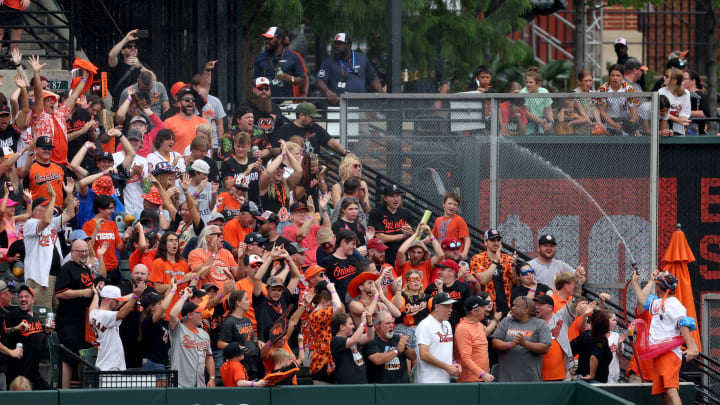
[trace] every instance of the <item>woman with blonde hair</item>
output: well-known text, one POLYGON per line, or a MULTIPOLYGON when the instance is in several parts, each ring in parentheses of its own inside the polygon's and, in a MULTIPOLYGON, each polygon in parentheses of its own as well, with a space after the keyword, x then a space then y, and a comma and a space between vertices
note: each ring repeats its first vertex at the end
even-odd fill
POLYGON ((398 288, 392 302, 394 306, 400 309, 401 317, 396 319, 395 331, 400 334, 408 335, 410 338, 407 346, 417 350, 417 341, 415 335, 415 330, 418 324, 429 315, 428 302, 430 296, 424 293, 423 284, 423 275, 422 271, 412 269, 406 272, 404 279, 404 286, 402 289, 398 288))
POLYGON ((658 95, 663 95, 667 97, 670 103, 670 108, 668 112, 668 123, 672 124, 671 128, 676 135, 685 135, 685 127, 691 124, 690 118, 691 110, 690 94, 688 90, 683 87, 683 72, 676 68, 671 68, 666 70, 664 77, 664 86, 658 91, 658 95))
MULTIPOLYGON (((290 217, 288 210, 291 203, 291 192, 299 180, 302 174, 302 169, 294 154, 289 152, 287 144, 281 140, 281 154, 277 156, 268 164, 266 169, 260 174, 259 185, 260 199, 263 209, 271 211, 277 214, 281 222, 289 223, 290 217), (284 177, 284 165, 283 163, 286 158, 294 170, 293 174, 287 178, 284 177)), ((277 232, 281 232, 280 225, 277 232)))
MULTIPOLYGON (((552 99, 547 96, 542 98, 530 98, 526 99, 525 104, 527 112, 527 118, 526 135, 534 135, 543 134, 553 128, 553 124, 552 99)), ((537 67, 531 66, 525 74, 525 81, 526 85, 519 93, 540 94, 549 94, 548 90, 542 87, 542 75, 537 67)))
MULTIPOLYGON (((359 158, 354 153, 348 153, 339 164, 338 173, 340 178, 338 183, 334 184, 331 189, 333 205, 335 206, 339 204, 343 194, 343 184, 349 177, 356 176, 360 178, 362 177, 362 164, 359 158)), ((369 193, 366 192, 363 201, 361 201, 361 207, 367 214, 370 210, 369 197, 369 193)), ((368 189, 366 183, 363 179, 361 182, 361 187, 366 190, 368 189)))

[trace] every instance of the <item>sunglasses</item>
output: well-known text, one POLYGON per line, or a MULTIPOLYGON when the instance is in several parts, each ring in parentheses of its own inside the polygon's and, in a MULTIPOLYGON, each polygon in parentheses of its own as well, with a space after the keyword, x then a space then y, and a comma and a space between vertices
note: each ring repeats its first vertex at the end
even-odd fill
POLYGON ((210 235, 219 237, 220 236, 224 235, 223 234, 222 232, 218 232, 214 233, 211 233, 210 235))
POLYGON ((194 103, 195 101, 195 99, 193 98, 183 98, 180 100, 186 102, 190 102, 194 103))
POLYGON ((257 87, 257 89, 264 91, 269 91, 270 89, 270 87, 268 86, 260 86, 262 87, 257 87))
POLYGON ((361 168, 363 167, 359 164, 353 164, 352 167, 356 169, 361 168))
POLYGON ((459 242, 451 242, 446 245, 450 248, 460 248, 462 245, 462 243, 458 241, 459 242))
POLYGON ((256 263, 249 265, 253 268, 258 268, 262 266, 262 263, 256 263))
POLYGON ((523 276, 525 276, 529 274, 533 274, 535 273, 534 269, 530 268, 532 269, 525 270, 521 270, 520 273, 523 276))
POLYGON ((45 150, 53 150, 54 147, 52 146, 41 146, 40 149, 45 150))
POLYGON ((409 282, 418 282, 422 281, 421 277, 417 276, 410 276, 412 277, 408 277, 407 280, 409 282))
POLYGON ((128 44, 124 46, 124 49, 137 49, 137 46, 134 44, 128 44))

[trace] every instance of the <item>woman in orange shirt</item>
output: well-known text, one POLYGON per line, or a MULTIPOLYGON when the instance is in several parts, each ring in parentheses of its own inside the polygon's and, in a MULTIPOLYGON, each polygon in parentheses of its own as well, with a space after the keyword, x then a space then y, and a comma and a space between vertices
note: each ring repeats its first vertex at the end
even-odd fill
MULTIPOLYGON (((153 261, 149 279, 158 293, 164 294, 167 290, 171 288, 171 282, 172 278, 176 279, 178 286, 176 291, 171 291, 173 297, 169 307, 172 308, 180 296, 181 291, 186 287, 196 285, 198 280, 197 274, 190 271, 188 264, 182 256, 179 247, 179 243, 177 235, 171 232, 167 232, 161 237, 156 254, 156 259, 153 261), (188 285, 182 285, 188 283, 188 285)), ((169 311, 165 316, 165 320, 169 320, 169 311)))

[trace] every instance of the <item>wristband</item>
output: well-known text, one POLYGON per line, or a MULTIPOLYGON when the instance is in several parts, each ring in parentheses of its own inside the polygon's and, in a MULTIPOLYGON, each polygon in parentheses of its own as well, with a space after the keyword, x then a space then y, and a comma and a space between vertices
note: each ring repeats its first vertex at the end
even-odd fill
POLYGON ((140 299, 139 298, 134 292, 132 295, 132 299, 133 298, 136 300, 140 299))
POLYGON ((507 342, 506 345, 506 349, 509 350, 510 348, 510 342, 507 342))
POLYGON ((220 293, 217 294, 218 299, 222 299, 223 297, 224 296, 220 293))
POLYGON ((293 76, 291 76, 291 81, 293 85, 295 82, 295 77, 293 76))
POLYGON ((536 289, 529 289, 529 291, 535 293, 536 291, 536 289))
POLYGON ((249 382, 251 383, 250 386, 253 387, 254 387, 254 382, 253 381, 249 382))
POLYGON ((83 83, 87 83, 87 79, 83 78, 81 78, 81 80, 83 83))
POLYGON ((193 276, 193 278, 196 282, 197 281, 199 280, 197 276, 193 276))
POLYGON ((366 326, 365 323, 361 323, 359 326, 359 329, 361 329, 365 327, 366 326))
POLYGON ((272 346, 272 341, 270 340, 269 339, 266 343, 266 345, 271 346, 272 346))
POLYGON ((285 158, 283 157, 285 157, 285 153, 281 153, 281 157, 285 158))
POLYGON ((331 290, 331 294, 333 294, 337 295, 337 293, 334 289, 332 292, 331 290))
POLYGON ((132 101, 132 97, 130 96, 128 96, 127 101, 131 102, 132 101))
POLYGON ((377 295, 373 297, 376 301, 379 300, 379 295, 378 297, 377 295))
POLYGON ((175 294, 176 290, 170 290, 171 295, 172 294, 175 294))
POLYGON ((405 240, 406 238, 406 234, 404 233, 402 233, 402 239, 405 240))
POLYGON ((216 377, 215 376, 211 376, 208 378, 214 380, 216 377))
POLYGON ((431 237, 430 239, 431 241, 435 241, 438 240, 434 237, 431 237))
POLYGON ((196 198, 200 197, 199 196, 199 194, 197 191, 193 193, 193 196, 196 198))
POLYGON ((312 216, 308 216, 307 219, 308 220, 312 220, 312 216))
POLYGON ((479 376, 481 379, 485 374, 485 372, 483 371, 482 370, 479 376))
POLYGON ((25 202, 28 204, 32 204, 32 200, 26 200, 25 202))
POLYGON ((393 350, 397 358, 398 356, 399 358, 400 353, 399 353, 398 349, 395 349, 393 350))
POLYGON ((299 351, 304 351, 304 347, 302 346, 297 347, 299 348, 299 351))

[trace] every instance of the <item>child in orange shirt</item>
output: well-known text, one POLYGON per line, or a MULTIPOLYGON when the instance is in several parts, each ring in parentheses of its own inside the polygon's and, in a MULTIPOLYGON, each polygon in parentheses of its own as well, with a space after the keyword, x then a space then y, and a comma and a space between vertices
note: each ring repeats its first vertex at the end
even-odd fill
POLYGON ((470 238, 468 228, 466 222, 461 216, 457 215, 457 211, 460 203, 460 197, 457 193, 447 192, 444 197, 443 201, 444 215, 436 219, 432 229, 432 233, 440 243, 447 238, 456 238, 463 241, 461 256, 462 261, 467 259, 470 246, 470 238))
POLYGON ((246 371, 241 362, 247 349, 238 342, 230 342, 223 350, 223 355, 226 360, 220 368, 221 377, 223 382, 223 386, 228 387, 244 387, 265 386, 265 380, 256 381, 248 381, 248 376, 246 371))

